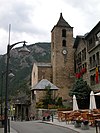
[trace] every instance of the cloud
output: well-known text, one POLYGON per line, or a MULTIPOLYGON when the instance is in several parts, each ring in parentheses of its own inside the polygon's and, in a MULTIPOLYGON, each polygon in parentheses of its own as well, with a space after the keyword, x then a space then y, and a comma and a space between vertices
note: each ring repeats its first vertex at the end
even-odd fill
MULTIPOLYGON (((87 0, 85 3, 84 0, 79 1, 81 0, 69 0, 71 1, 67 0, 63 0, 65 3, 66 4, 70 5, 73 9, 77 11, 77 14, 75 14, 76 17, 79 13, 80 14, 82 15, 78 18, 80 21, 81 22, 79 23, 84 22, 84 26, 85 28, 90 30, 92 26, 93 28, 96 24, 97 22, 98 24, 99 18, 100 8, 100 4, 99 0, 87 0), (82 21, 81 20, 82 18, 82 21)), ((77 20, 74 21, 79 22, 77 20)))
POLYGON ((0 53, 2 53, 4 49, 7 50, 3 47, 6 46, 8 42, 8 38, 9 34, 8 32, 9 24, 11 24, 11 42, 14 43, 17 41, 25 40, 31 43, 32 43, 33 40, 33 44, 34 43, 38 41, 39 41, 39 37, 42 41, 42 38, 45 38, 47 33, 46 32, 46 31, 37 26, 36 22, 34 22, 34 21, 36 6, 39 6, 41 4, 38 0, 34 1, 34 5, 32 0, 20 0, 12 1, 14 0, 9 0, 9 3, 7 0, 3 0, 1 3, 0 8, 0 33, 2 33, 0 37, 0 53), (5 45, 2 45, 3 44, 5 45))
MULTIPOLYGON (((26 30, 28 33, 28 28, 29 30, 32 28, 29 28, 31 24, 31 18, 30 20, 31 13, 33 9, 31 6, 32 5, 29 5, 26 3, 22 1, 14 1, 16 2, 10 1, 10 3, 6 3, 4 7, 3 5, 2 8, 0 10, 0 20, 1 24, 0 22, 0 27, 2 27, 6 30, 8 25, 7 26, 7 22, 9 24, 12 24, 13 26, 13 30, 16 31, 21 31, 26 30)), ((3 2, 2 4, 4 4, 3 2)))
POLYGON ((98 22, 100 17, 99 18, 100 8, 100 4, 99 0, 87 0, 85 3, 84 0, 36 0, 4 0, 0 0, 0 55, 4 51, 5 53, 5 47, 7 47, 9 33, 8 32, 8 27, 10 23, 11 25, 11 43, 16 43, 14 42, 25 40, 30 43, 43 42, 47 41, 50 42, 51 40, 51 33, 50 33, 52 29, 57 22, 60 16, 61 11, 62 12, 64 19, 73 27, 74 37, 77 35, 83 35, 87 32, 91 30, 98 22))

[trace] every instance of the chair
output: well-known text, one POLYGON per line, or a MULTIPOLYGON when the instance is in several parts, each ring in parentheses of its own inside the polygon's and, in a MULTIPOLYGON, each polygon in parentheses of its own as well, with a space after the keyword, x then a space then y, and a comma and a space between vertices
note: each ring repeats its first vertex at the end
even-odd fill
POLYGON ((70 122, 71 120, 72 122, 73 116, 72 112, 70 112, 65 114, 65 118, 66 124, 70 122))
POLYGON ((83 113, 81 113, 81 117, 86 120, 88 120, 87 114, 89 113, 85 112, 83 113))
POLYGON ((100 113, 98 109, 93 109, 93 113, 96 114, 100 113))
POLYGON ((73 120, 76 120, 77 117, 81 116, 81 113, 79 112, 74 112, 73 116, 73 120))
POLYGON ((62 111, 58 111, 58 121, 65 121, 65 115, 62 111))
POLYGON ((95 120, 93 116, 93 114, 87 114, 87 118, 91 126, 94 126, 95 124, 95 120))
POLYGON ((62 113, 61 111, 58 111, 58 121, 61 121, 61 117, 62 113))
POLYGON ((66 118, 66 122, 69 122, 67 123, 71 122, 75 121, 75 120, 79 115, 80 117, 80 112, 74 111, 70 113, 66 118))

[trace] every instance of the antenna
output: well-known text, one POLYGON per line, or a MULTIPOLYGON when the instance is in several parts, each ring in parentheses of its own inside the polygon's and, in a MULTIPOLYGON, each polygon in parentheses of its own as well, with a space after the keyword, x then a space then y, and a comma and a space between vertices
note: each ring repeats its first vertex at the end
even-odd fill
POLYGON ((9 32, 8 41, 8 45, 10 45, 10 34, 11 28, 11 24, 9 24, 9 32))

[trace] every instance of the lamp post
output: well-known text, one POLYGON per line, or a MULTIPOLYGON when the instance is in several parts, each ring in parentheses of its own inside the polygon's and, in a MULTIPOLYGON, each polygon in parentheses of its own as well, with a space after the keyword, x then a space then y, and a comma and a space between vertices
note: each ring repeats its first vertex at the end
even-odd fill
POLYGON ((2 106, 3 102, 2 92, 3 88, 3 71, 1 74, 1 118, 2 120, 3 110, 3 104, 2 106))
MULTIPOLYGON (((6 73, 6 71, 2 71, 1 74, 1 120, 3 121, 4 116, 3 111, 3 88, 4 80, 4 76, 6 73)), ((13 77, 14 75, 10 69, 9 74, 8 76, 10 77, 13 77)))
POLYGON ((28 52, 29 54, 29 51, 26 47, 26 42, 24 41, 20 41, 22 42, 18 42, 13 44, 12 45, 8 44, 7 49, 7 58, 6 71, 6 83, 5 96, 5 120, 4 129, 4 133, 5 133, 9 132, 7 131, 7 127, 8 123, 7 124, 8 120, 8 76, 9 66, 10 52, 12 48, 16 45, 20 43, 23 43, 23 49, 20 50, 21 53, 21 51, 24 52, 28 52))

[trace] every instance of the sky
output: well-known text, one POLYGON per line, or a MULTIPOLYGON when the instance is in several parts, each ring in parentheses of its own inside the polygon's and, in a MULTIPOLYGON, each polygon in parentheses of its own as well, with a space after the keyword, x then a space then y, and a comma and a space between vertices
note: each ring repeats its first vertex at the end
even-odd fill
MULTIPOLYGON (((63 18, 73 27, 73 36, 75 37, 78 35, 83 35, 90 31, 99 21, 100 13, 100 0, 87 0, 85 3, 84 0, 0 0, 0 54, 5 54, 7 51, 7 46, 10 41, 10 45, 12 45, 12 44, 20 41, 24 41, 24 40, 28 42, 27 45, 33 44, 39 42, 51 42, 51 31, 54 26, 58 22, 60 15, 61 12, 63 16, 63 18), (9 31, 9 25, 11 25, 10 32, 9 31)), ((18 44, 17 47, 18 47, 23 44, 18 44)))

